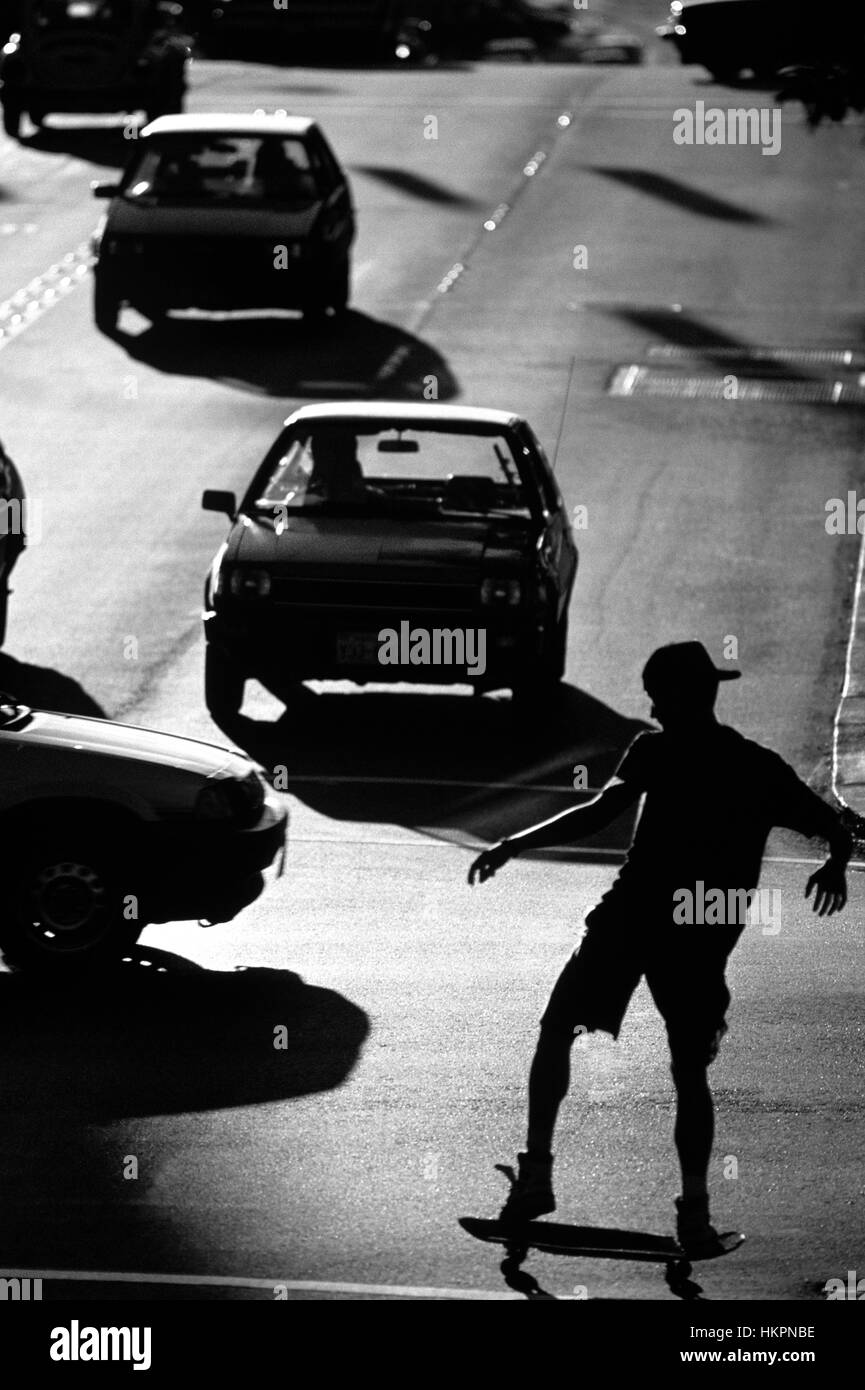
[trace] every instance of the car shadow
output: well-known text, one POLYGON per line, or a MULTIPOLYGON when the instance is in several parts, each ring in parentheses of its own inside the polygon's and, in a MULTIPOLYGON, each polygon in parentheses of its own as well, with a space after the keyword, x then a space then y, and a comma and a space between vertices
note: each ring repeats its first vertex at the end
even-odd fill
POLYGON ((457 395, 459 387, 445 359, 432 345, 393 324, 354 311, 318 330, 312 330, 299 318, 280 317, 220 318, 171 318, 136 335, 119 330, 115 339, 133 358, 165 373, 213 378, 236 388, 269 396, 336 399, 362 396, 415 399, 424 396, 444 401, 457 395))
MULTIPOLYGON (((0 1177, 4 1199, 0 1230, 0 1261, 7 1268, 81 1268, 82 1256, 94 1270, 193 1268, 200 1251, 184 1249, 184 1219, 171 1203, 201 1200, 195 1193, 175 1192, 166 1203, 159 1176, 172 1161, 173 1123, 115 1130, 113 1122, 151 1116, 178 1116, 290 1101, 340 1087, 354 1068, 370 1029, 365 1011, 336 991, 312 986, 290 971, 258 968, 213 972, 173 954, 138 946, 126 961, 74 981, 51 982, 25 973, 0 975, 0 1029, 4 1062, 0 1083, 0 1177)), ((292 1117, 284 1111, 285 1141, 290 1144, 292 1117)), ((248 1164, 251 1156, 238 1153, 236 1162, 248 1164)))
MULTIPOLYGON (((394 823, 465 845, 496 840, 586 800, 610 778, 629 744, 646 723, 626 718, 581 690, 564 685, 554 703, 534 722, 519 717, 508 698, 374 689, 351 696, 328 690, 318 694, 303 685, 290 699, 283 714, 272 722, 240 716, 222 725, 223 731, 256 759, 280 789, 289 791, 308 807, 337 820, 394 823)), ((606 863, 622 859, 632 839, 635 809, 595 836, 565 850, 559 847, 538 853, 606 863)))
POLYGON ((0 690, 9 693, 21 703, 31 707, 69 714, 102 718, 108 717, 105 711, 84 689, 75 679, 52 668, 38 666, 20 661, 4 651, 0 653, 0 690))

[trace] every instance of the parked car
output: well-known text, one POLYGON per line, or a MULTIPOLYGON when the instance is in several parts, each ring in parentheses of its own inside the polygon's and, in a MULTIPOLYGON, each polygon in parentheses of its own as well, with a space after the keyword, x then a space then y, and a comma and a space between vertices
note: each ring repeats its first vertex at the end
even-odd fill
POLYGON ((121 306, 127 301, 153 320, 176 308, 219 310, 240 308, 299 309, 315 321, 347 307, 350 293, 350 255, 355 232, 354 208, 348 180, 323 134, 313 119, 293 116, 194 115, 161 118, 144 128, 120 184, 96 183, 95 195, 113 199, 95 240, 94 313, 97 325, 108 334, 115 331, 121 306))
POLYGON ((0 827, 4 856, 0 948, 9 963, 46 969, 67 969, 106 961, 127 951, 147 924, 184 919, 229 920, 261 891, 261 873, 284 847, 287 814, 252 762, 244 755, 211 744, 104 720, 31 709, 0 693, 0 827))
POLYGON ((809 0, 672 0, 668 22, 656 29, 659 37, 675 46, 684 64, 701 63, 717 81, 732 82, 747 69, 759 79, 773 80, 783 68, 798 64, 837 63, 840 52, 860 50, 865 39, 865 19, 860 5, 839 5, 824 17, 809 0))
POLYGON ((4 644, 6 633, 10 576, 26 544, 26 499, 20 473, 0 442, 0 647, 4 644))
MULTIPOLYGON (((233 492, 205 491, 203 508, 227 513, 233 524, 212 565, 205 589, 205 702, 218 720, 232 717, 241 709, 246 678, 255 677, 280 696, 308 678, 472 684, 478 691, 507 687, 530 701, 549 694, 564 675, 568 610, 578 556, 565 506, 544 451, 525 419, 506 411, 428 404, 350 402, 303 407, 290 416, 238 505, 233 492), (408 633, 414 630, 463 634, 466 660, 432 660, 383 662, 381 631, 408 633), (468 659, 469 632, 475 645, 483 632, 484 664, 468 659)), ((460 654, 457 637, 450 646, 450 657, 460 654)))
POLYGON ((182 7, 167 0, 20 0, 20 30, 9 37, 0 55, 0 98, 5 132, 16 139, 24 112, 37 126, 52 112, 130 112, 144 110, 149 118, 183 109, 190 41, 181 29, 182 7))

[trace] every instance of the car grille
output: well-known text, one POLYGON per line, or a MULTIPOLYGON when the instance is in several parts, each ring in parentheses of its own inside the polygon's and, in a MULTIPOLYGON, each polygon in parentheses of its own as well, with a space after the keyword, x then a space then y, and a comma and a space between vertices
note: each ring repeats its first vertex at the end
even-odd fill
MULTIPOLYGON (((240 278, 274 275, 274 237, 196 237, 156 237, 143 239, 144 267, 151 273, 165 273, 171 280, 184 280, 190 278, 197 282, 207 279, 211 269, 222 277, 234 275, 240 278)), ((300 243, 294 238, 289 238, 292 248, 300 243)))
POLYGON ((395 579, 368 580, 299 577, 273 575, 271 587, 271 599, 279 604, 300 607, 320 607, 343 611, 387 610, 408 615, 422 611, 450 612, 474 610, 479 603, 479 591, 474 585, 454 584, 427 584, 395 579))

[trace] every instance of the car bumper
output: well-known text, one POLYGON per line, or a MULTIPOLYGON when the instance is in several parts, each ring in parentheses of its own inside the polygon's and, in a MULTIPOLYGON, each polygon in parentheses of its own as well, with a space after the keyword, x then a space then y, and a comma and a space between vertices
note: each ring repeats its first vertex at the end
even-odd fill
POLYGON ((100 255, 96 274, 112 285, 118 297, 146 311, 148 307, 213 310, 228 310, 239 307, 300 307, 325 285, 344 263, 348 250, 348 242, 330 256, 302 253, 280 268, 273 266, 274 248, 271 240, 262 249, 269 263, 244 269, 243 258, 226 238, 225 255, 220 257, 185 255, 180 259, 100 255))
POLYGON ((192 920, 228 921, 257 896, 262 886, 261 874, 277 860, 277 874, 283 870, 288 819, 287 810, 276 793, 268 788, 261 814, 255 825, 245 829, 222 827, 219 822, 203 821, 182 828, 160 829, 155 833, 149 862, 157 883, 147 896, 147 916, 150 921, 192 920))
POLYGON ((205 637, 223 658, 245 675, 278 690, 280 685, 310 679, 345 679, 358 683, 472 684, 489 690, 506 685, 541 653, 543 642, 543 614, 523 604, 517 609, 480 609, 459 612, 367 613, 330 611, 295 617, 289 622, 265 615, 228 619, 216 612, 205 613, 205 637), (482 648, 476 636, 468 656, 483 654, 483 662, 435 661, 432 650, 430 662, 383 664, 379 659, 379 632, 389 628, 400 634, 405 623, 412 630, 483 633, 482 648))

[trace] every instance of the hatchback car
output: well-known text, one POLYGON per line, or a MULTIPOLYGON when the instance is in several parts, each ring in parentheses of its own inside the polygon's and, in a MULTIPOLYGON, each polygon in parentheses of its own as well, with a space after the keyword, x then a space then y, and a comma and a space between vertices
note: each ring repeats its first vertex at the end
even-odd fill
POLYGON ((565 505, 544 451, 525 419, 506 411, 428 404, 348 402, 301 408, 289 417, 238 506, 233 492, 206 491, 204 508, 231 516, 232 529, 213 562, 205 590, 206 703, 218 721, 241 709, 246 678, 255 677, 280 695, 309 678, 470 684, 478 691, 507 687, 526 698, 550 692, 564 673, 569 605, 578 558, 565 505))
POLYGON ((171 309, 298 309, 314 320, 345 309, 349 301, 351 248, 355 233, 354 209, 348 180, 316 122, 306 117, 198 115, 162 117, 144 128, 135 144, 135 153, 119 184, 96 183, 94 194, 113 199, 94 241, 94 315, 98 327, 109 334, 116 329, 121 306, 128 302, 154 321, 171 309))
POLYGON ((123 954, 147 924, 185 919, 226 922, 258 895, 262 874, 284 847, 287 813, 254 764, 244 755, 211 744, 104 720, 31 709, 0 693, 0 822, 5 862, 0 920, 0 947, 9 963, 55 970, 91 964, 123 954))

